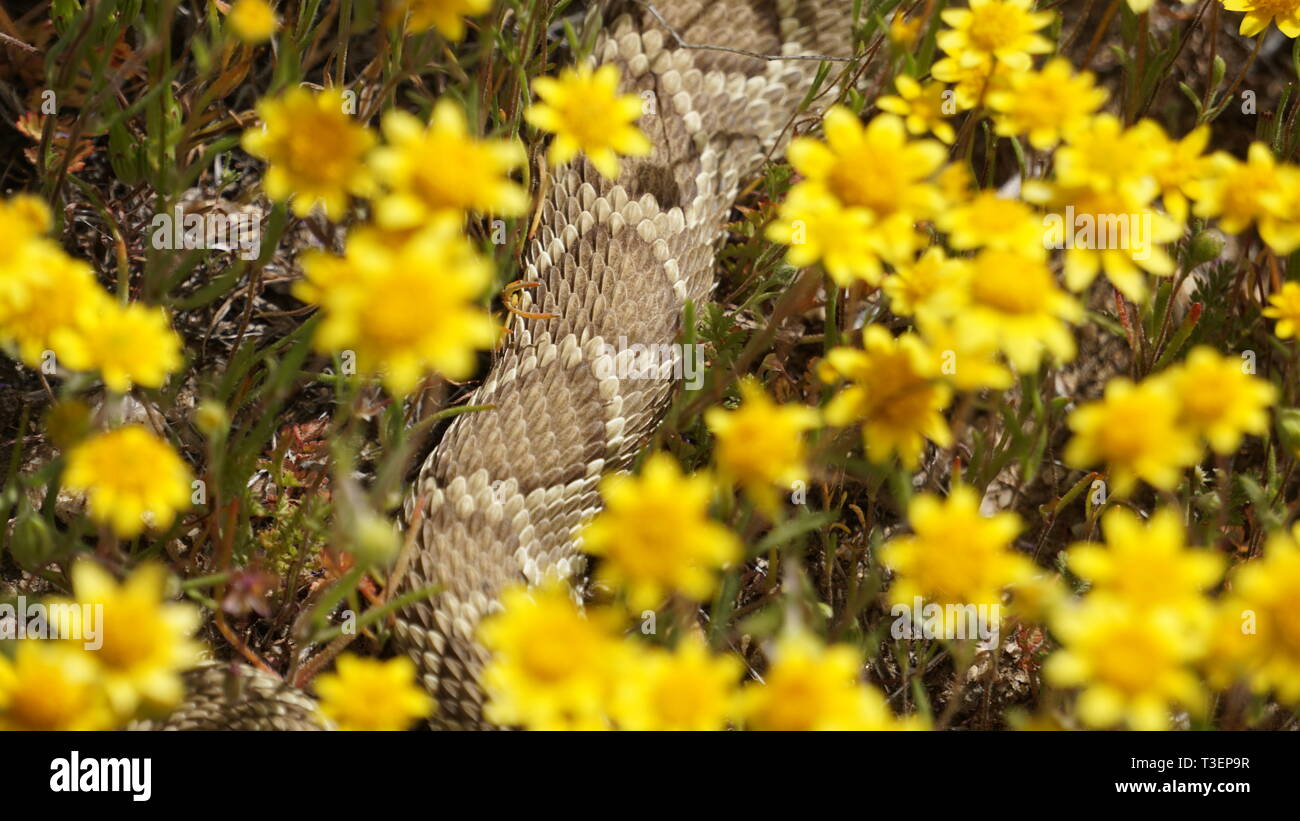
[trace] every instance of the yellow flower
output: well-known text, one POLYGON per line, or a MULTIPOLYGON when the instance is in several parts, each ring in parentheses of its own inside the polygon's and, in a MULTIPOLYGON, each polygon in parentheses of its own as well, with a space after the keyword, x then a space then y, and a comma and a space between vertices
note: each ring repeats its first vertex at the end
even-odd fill
POLYGON ((949 244, 953 249, 967 250, 985 247, 1040 257, 1046 254, 1043 219, 1022 202, 1000 196, 993 190, 982 190, 964 204, 940 215, 937 220, 941 228, 949 234, 949 244))
POLYGON ((1052 50, 1052 44, 1037 32, 1052 22, 1054 15, 1049 12, 1032 12, 1033 0, 970 0, 969 9, 946 9, 941 14, 941 19, 953 28, 939 32, 936 43, 946 53, 965 62, 986 58, 994 58, 1016 69, 1028 68, 1031 64, 1031 55, 1047 53, 1052 50))
POLYGON ((1117 117, 1107 112, 1090 117, 1084 125, 1066 135, 1067 141, 1054 155, 1055 180, 1061 188, 1081 188, 1100 193, 1117 192, 1125 203, 1144 206, 1155 197, 1159 189, 1153 174, 1154 167, 1159 157, 1159 147, 1150 138, 1150 125, 1143 124, 1126 129, 1117 117))
POLYGON ((1102 520, 1105 546, 1093 543, 1076 543, 1069 548, 1067 559, 1070 571, 1093 584, 1088 597, 1103 595, 1113 596, 1138 609, 1168 608, 1190 623, 1204 627, 1209 621, 1209 604, 1203 593, 1217 584, 1223 573, 1225 564, 1222 555, 1203 549, 1189 549, 1185 543, 1184 526, 1178 512, 1168 508, 1159 509, 1146 524, 1126 508, 1116 507, 1106 512, 1102 520))
POLYGON ((892 262, 910 261, 919 243, 914 223, 932 216, 942 204, 939 192, 929 179, 946 161, 947 151, 942 144, 932 140, 908 141, 905 125, 898 116, 880 113, 865 127, 848 108, 836 106, 828 110, 823 121, 826 142, 804 137, 793 139, 787 150, 787 156, 793 167, 809 181, 798 185, 821 185, 845 207, 866 209, 871 216, 872 242, 882 257, 892 262))
POLYGON ((878 690, 859 684, 858 677, 863 664, 860 652, 847 645, 824 646, 807 633, 793 632, 782 637, 775 648, 773 660, 765 674, 763 684, 750 684, 742 689, 743 709, 748 729, 764 731, 821 731, 914 729, 920 722, 896 719, 878 690))
POLYGON ((941 247, 934 246, 926 250, 914 263, 900 266, 895 274, 885 278, 882 287, 889 300, 890 311, 900 316, 950 317, 965 304, 967 296, 969 269, 968 263, 962 259, 948 258, 941 247))
MULTIPOLYGON (((1246 604, 1237 594, 1230 593, 1213 604, 1207 650, 1200 664, 1208 684, 1216 690, 1227 690, 1240 681, 1249 681, 1260 664, 1253 654, 1263 646, 1257 643, 1259 636, 1259 613, 1246 604)), ((1272 686, 1267 680, 1260 678, 1255 685, 1262 691, 1268 691, 1272 686)))
POLYGON ((611 715, 621 729, 631 731, 708 731, 725 729, 737 712, 737 684, 743 672, 741 661, 733 655, 712 656, 699 638, 690 637, 682 640, 672 652, 652 647, 643 651, 620 673, 611 715))
POLYGON ((1169 380, 1182 405, 1181 423, 1205 438, 1215 452, 1226 455, 1237 449, 1244 434, 1267 435, 1269 422, 1267 410, 1277 399, 1277 390, 1273 384, 1246 372, 1243 360, 1222 356, 1208 346, 1199 346, 1189 353, 1184 363, 1159 376, 1169 380))
POLYGON ((1300 224, 1293 219, 1294 201, 1300 185, 1300 172, 1295 167, 1277 163, 1268 145, 1256 142, 1250 146, 1246 161, 1242 162, 1223 152, 1217 152, 1209 158, 1207 176, 1200 181, 1194 214, 1204 217, 1217 217, 1221 228, 1228 233, 1240 233, 1256 223, 1261 237, 1278 254, 1288 254, 1300 245, 1300 224))
POLYGON ((41 240, 30 243, 5 269, 0 269, 0 342, 16 342, 20 358, 28 367, 37 368, 42 365, 48 351, 53 351, 58 359, 76 351, 79 344, 77 334, 83 320, 107 309, 111 299, 98 284, 89 265, 68 255, 51 242, 41 240))
POLYGON ((60 642, 26 639, 18 641, 13 660, 0 652, 0 731, 55 731, 112 729, 115 721, 107 705, 94 660, 79 648, 60 642))
POLYGON ((1233 587, 1232 614, 1243 633, 1239 638, 1244 647, 1245 672, 1256 692, 1274 692, 1280 700, 1289 705, 1300 704, 1300 615, 1295 607, 1300 598, 1300 525, 1288 532, 1276 533, 1268 540, 1262 557, 1245 563, 1238 570, 1233 587))
POLYGON ((898 92, 897 96, 888 95, 879 97, 876 102, 881 110, 904 117, 908 132, 913 135, 932 133, 943 142, 950 145, 955 141, 955 131, 946 118, 957 113, 956 104, 952 93, 940 82, 931 82, 923 86, 910 76, 900 73, 895 79, 895 85, 898 92))
POLYGON ((973 177, 969 166, 965 163, 951 163, 943 168, 936 176, 936 183, 939 189, 941 201, 945 210, 963 205, 971 199, 975 192, 973 177))
POLYGON ((297 216, 306 217, 319 202, 330 220, 339 221, 345 214, 349 204, 348 195, 368 196, 373 184, 365 164, 366 156, 375 142, 375 135, 345 112, 345 100, 340 89, 330 87, 316 94, 303 87, 294 87, 276 99, 263 98, 256 106, 262 125, 243 132, 243 150, 269 163, 263 182, 267 197, 281 202, 293 196, 292 209, 297 216))
POLYGON ((989 248, 980 252, 971 263, 969 304, 958 318, 958 330, 975 338, 995 340, 1015 368, 1023 373, 1035 370, 1045 352, 1061 362, 1071 360, 1075 353, 1074 339, 1067 323, 1079 320, 1083 314, 1077 303, 1057 286, 1045 261, 1039 257, 1022 253, 989 248))
POLYGON ((1262 33, 1272 21, 1287 38, 1300 37, 1300 0, 1223 0, 1224 9, 1230 11, 1247 13, 1240 24, 1239 34, 1249 37, 1262 33))
POLYGON ((1012 599, 1007 609, 1008 613, 1023 622, 1044 623, 1061 607, 1071 601, 1071 595, 1059 575, 1038 572, 1033 575, 1011 586, 1012 599))
POLYGON ((872 215, 864 208, 845 207, 822 184, 802 183, 793 187, 780 207, 778 218, 769 225, 766 234, 769 240, 790 246, 786 256, 787 263, 798 268, 810 266, 820 261, 833 280, 843 288, 860 279, 873 286, 881 281, 882 269, 872 230, 872 215))
POLYGON ((902 11, 895 13, 891 20, 889 28, 889 39, 896 47, 909 51, 914 45, 920 33, 921 26, 925 21, 925 16, 918 16, 908 20, 902 11))
POLYGON ((89 515, 96 521, 109 525, 123 539, 133 538, 146 528, 168 528, 177 513, 189 507, 191 474, 186 464, 167 443, 138 425, 128 425, 83 441, 70 451, 63 481, 68 490, 86 492, 89 499, 89 515))
POLYGON ((1210 135, 1209 127, 1203 125, 1191 131, 1180 140, 1172 140, 1157 123, 1144 120, 1140 125, 1150 126, 1142 133, 1155 144, 1152 172, 1160 189, 1160 197, 1165 209, 1176 223, 1182 224, 1186 222, 1190 209, 1189 200, 1200 196, 1201 180, 1208 174, 1209 160, 1204 154, 1210 135))
POLYGON ((1137 385, 1124 378, 1114 378, 1107 383, 1103 398, 1083 405, 1069 415, 1068 424, 1074 434, 1065 451, 1065 460, 1072 467, 1083 469, 1105 462, 1116 493, 1123 496, 1131 492, 1137 479, 1141 479, 1162 490, 1171 490, 1178 484, 1182 469, 1195 463, 1201 455, 1192 434, 1180 424, 1181 403, 1168 385, 1157 380, 1149 380, 1137 385))
POLYGON ((911 605, 916 597, 942 606, 970 604, 1001 608, 1001 589, 1029 580, 1034 574, 1034 565, 1028 558, 1014 551, 1012 544, 1021 527, 1020 519, 1013 513, 1001 512, 989 517, 980 514, 980 499, 970 487, 959 485, 954 487, 946 500, 927 493, 918 495, 908 505, 908 518, 914 535, 893 538, 880 550, 880 561, 897 575, 889 593, 892 603, 911 605))
POLYGON ((918 318, 918 326, 921 337, 935 357, 939 374, 957 390, 972 391, 984 388, 1003 390, 1014 384, 1014 377, 1001 361, 996 337, 987 333, 965 331, 961 319, 922 313, 918 318))
POLYGON ((1004 89, 1013 71, 1005 64, 990 57, 967 53, 959 57, 946 57, 935 62, 931 69, 932 76, 937 80, 953 85, 954 97, 958 109, 963 111, 982 106, 989 95, 1004 89))
MULTIPOLYGON (((73 604, 92 607, 92 612, 102 612, 99 629, 102 646, 84 650, 96 662, 111 706, 119 716, 129 716, 142 706, 151 710, 166 710, 178 703, 183 695, 183 685, 179 673, 197 663, 201 647, 191 638, 200 625, 199 609, 190 603, 165 602, 166 571, 160 564, 141 563, 121 585, 106 571, 89 559, 82 559, 72 567, 73 604)), ((69 635, 70 625, 52 618, 53 625, 59 625, 60 635, 69 635)), ((75 647, 84 646, 84 638, 76 637, 67 640, 75 647)), ((63 618, 71 618, 70 611, 64 609, 63 618)), ((57 603, 68 604, 68 600, 56 599, 57 603)))
POLYGON ((831 375, 845 378, 851 383, 834 396, 825 408, 824 415, 829 424, 840 426, 861 423, 866 456, 875 463, 883 463, 896 453, 905 466, 911 469, 917 466, 926 438, 943 448, 950 445, 953 438, 942 413, 951 399, 951 390, 938 379, 938 362, 919 337, 908 333, 896 339, 880 325, 868 325, 863 332, 864 351, 840 346, 828 352, 826 362, 831 375))
POLYGON ((747 377, 740 382, 741 405, 737 410, 727 411, 720 407, 710 408, 704 418, 709 429, 717 438, 715 458, 722 479, 739 481, 759 507, 771 514, 779 504, 772 485, 790 488, 793 483, 807 479, 804 450, 803 432, 817 427, 820 418, 814 409, 798 404, 776 405, 756 380, 747 377))
POLYGON ((599 726, 608 710, 615 673, 622 668, 624 650, 606 613, 598 611, 589 618, 582 615, 562 584, 553 582, 533 590, 517 587, 505 591, 501 597, 502 611, 485 618, 480 628, 481 639, 493 656, 483 670, 482 681, 489 699, 484 714, 497 724, 543 730, 599 726))
POLYGON ((606 64, 593 71, 588 65, 564 69, 558 78, 540 77, 533 80, 532 89, 541 101, 528 107, 524 114, 526 120, 535 127, 556 134, 548 153, 550 164, 558 166, 569 162, 581 151, 600 174, 612 179, 618 176, 620 168, 619 156, 646 156, 652 151, 652 144, 635 124, 643 111, 643 101, 635 94, 618 95, 619 71, 615 65, 606 64))
POLYGON ((335 673, 320 675, 313 686, 321 698, 320 711, 343 731, 397 731, 409 729, 413 723, 429 717, 435 710, 434 700, 417 685, 415 665, 407 657, 396 657, 385 661, 344 654, 338 658, 335 673))
POLYGON ((997 112, 996 131, 1001 136, 1027 135, 1030 145, 1040 150, 1049 150, 1065 135, 1085 127, 1091 116, 1106 102, 1107 92, 1095 86, 1091 72, 1074 73, 1068 60, 1058 57, 1048 62, 1041 71, 1016 72, 1009 75, 1005 88, 987 94, 988 105, 997 112))
POLYGON ((1075 712, 1085 724, 1098 729, 1122 725, 1138 730, 1168 730, 1170 707, 1177 705, 1198 711, 1203 707, 1201 687, 1188 665, 1204 654, 1204 642, 1187 630, 1177 615, 1167 610, 1142 610, 1115 598, 1088 596, 1080 607, 1058 610, 1051 627, 1065 646, 1050 656, 1043 670, 1048 681, 1059 687, 1082 687, 1075 712))
POLYGON ((467 16, 477 16, 485 13, 492 8, 492 0, 399 0, 393 14, 399 16, 409 11, 408 25, 411 32, 418 33, 435 28, 446 38, 453 41, 459 41, 464 38, 466 27, 463 18, 467 16))
POLYGON ((273 8, 264 0, 235 0, 228 14, 229 25, 239 39, 250 44, 256 44, 269 40, 279 28, 279 21, 273 8))
POLYGON ((510 173, 524 165, 528 157, 519 141, 502 139, 479 140, 469 136, 465 116, 457 103, 443 98, 435 106, 427 129, 411 114, 395 109, 385 113, 381 127, 388 145, 373 152, 369 164, 389 192, 376 202, 376 221, 384 227, 396 231, 417 227, 442 210, 467 211, 513 216, 526 213, 530 199, 522 187, 509 179, 510 173))
MULTIPOLYGON (((1055 187, 1039 184, 1026 184, 1025 197, 1050 204, 1051 212, 1045 217, 1044 241, 1054 248, 1066 249, 1064 270, 1066 285, 1071 291, 1080 292, 1086 289, 1102 270, 1114 287, 1134 302, 1143 303, 1148 293, 1146 273, 1169 277, 1175 270, 1174 261, 1161 246, 1181 237, 1182 227, 1148 205, 1129 198, 1116 189, 1100 190, 1088 187, 1055 187)), ((1145 194, 1148 202, 1155 192, 1154 177, 1142 178, 1152 184, 1145 194)))
MULTIPOLYGON (((1154 4, 1156 0, 1127 0, 1129 8, 1136 14, 1140 14, 1148 11, 1154 4)), ((1184 4, 1188 4, 1196 0, 1180 0, 1184 4)))
POLYGON ((714 570, 741 558, 740 541, 730 530, 709 518, 708 511, 713 483, 706 474, 683 475, 674 459, 666 453, 655 453, 646 460, 640 476, 613 473, 601 479, 600 490, 605 507, 585 528, 581 537, 584 551, 602 557, 599 575, 613 587, 625 589, 632 608, 651 608, 659 604, 663 596, 674 591, 700 602, 712 593, 715 585, 714 570))
POLYGON ((1269 300, 1270 306, 1263 309, 1261 314, 1265 317, 1279 320, 1275 327, 1275 334, 1282 339, 1288 339, 1296 335, 1300 327, 1300 283, 1288 281, 1284 283, 1280 291, 1270 295, 1269 300))
POLYGON ((101 309, 83 314, 75 335, 66 342, 63 354, 67 365, 76 370, 98 370, 109 390, 126 394, 135 384, 150 388, 160 388, 182 363, 180 338, 171 328, 165 310, 132 303, 124 306, 108 299, 101 309))
MULTIPOLYGON (((49 231, 52 225, 52 215, 48 205, 38 197, 26 194, 18 194, 0 201, 0 272, 34 241, 45 241, 41 238, 49 231)), ((0 277, 0 295, 3 294, 3 277, 0 277)))
POLYGON ((447 212, 432 218, 419 232, 400 238, 367 228, 351 231, 342 257, 314 251, 303 259, 304 278, 293 291, 301 300, 322 306, 324 317, 314 342, 321 351, 352 351, 360 373, 381 373, 385 387, 395 396, 407 395, 427 372, 436 371, 452 379, 465 379, 476 367, 476 351, 490 348, 497 339, 497 326, 477 301, 493 281, 493 269, 461 232, 459 219, 447 212))

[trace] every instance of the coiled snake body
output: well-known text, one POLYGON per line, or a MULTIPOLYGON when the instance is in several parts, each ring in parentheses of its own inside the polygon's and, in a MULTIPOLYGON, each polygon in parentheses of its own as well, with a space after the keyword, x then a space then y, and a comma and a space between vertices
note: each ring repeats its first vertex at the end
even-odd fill
MULTIPOLYGON (((624 467, 653 432, 675 389, 672 380, 636 378, 610 358, 620 344, 669 345, 678 337, 684 301, 704 302, 713 288, 713 261, 737 192, 788 135, 791 119, 808 93, 819 61, 803 59, 765 59, 745 54, 848 56, 852 41, 849 0, 658 0, 653 9, 634 3, 602 31, 594 50, 594 61, 619 66, 624 90, 647 100, 639 125, 655 146, 650 156, 624 160, 618 180, 604 179, 584 160, 554 171, 537 232, 526 250, 524 279, 542 283, 525 301, 536 318, 514 317, 512 331, 471 403, 495 405, 495 410, 458 416, 422 467, 404 505, 404 519, 420 528, 403 585, 409 589, 437 583, 441 592, 398 613, 395 643, 417 663, 423 684, 439 702, 434 725, 446 728, 487 728, 478 677, 488 655, 475 638, 479 620, 491 612, 503 587, 522 582, 536 584, 550 574, 579 579, 584 564, 576 542, 581 524, 599 509, 598 480, 603 473, 624 467)), ((263 673, 248 672, 236 698, 225 667, 191 672, 186 704, 154 728, 285 728, 315 726, 307 697, 263 673)))

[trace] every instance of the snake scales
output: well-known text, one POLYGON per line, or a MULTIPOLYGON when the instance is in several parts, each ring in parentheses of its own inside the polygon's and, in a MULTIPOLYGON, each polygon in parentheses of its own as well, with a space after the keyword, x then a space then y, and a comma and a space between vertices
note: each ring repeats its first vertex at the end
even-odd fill
MULTIPOLYGON (((553 171, 537 231, 525 251, 523 279, 542 283, 524 302, 535 318, 518 317, 471 404, 494 404, 494 411, 457 416, 408 493, 403 518, 418 527, 414 554, 402 583, 407 590, 437 582, 442 592, 398 613, 395 643, 416 662, 423 684, 438 701, 435 727, 487 729, 478 677, 487 655, 475 638, 476 628, 508 584, 538 583, 550 573, 577 580, 585 567, 576 543, 579 526, 599 509, 598 480, 603 473, 625 467, 652 434, 672 396, 673 380, 628 378, 607 358, 621 337, 629 344, 668 345, 678 337, 684 302, 706 300, 714 286, 713 264, 727 215, 740 189, 784 138, 820 64, 814 60, 774 60, 739 54, 849 56, 851 40, 850 0, 658 0, 654 12, 639 4, 612 10, 594 48, 594 60, 619 66, 624 90, 649 101, 638 124, 655 145, 650 156, 625 160, 617 180, 604 179, 584 160, 553 171), (690 48, 715 43, 731 49, 690 48)), ((187 702, 153 728, 315 728, 310 699, 265 673, 213 666, 189 673, 187 702)))

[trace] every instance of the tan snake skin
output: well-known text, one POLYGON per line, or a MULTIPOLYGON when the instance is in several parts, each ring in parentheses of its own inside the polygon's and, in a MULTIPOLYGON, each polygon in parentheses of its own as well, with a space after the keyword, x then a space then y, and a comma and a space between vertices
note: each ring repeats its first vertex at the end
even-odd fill
MULTIPOLYGON (((436 728, 487 729, 478 677, 488 653, 475 640, 477 627, 507 585, 540 582, 550 573, 577 580, 585 567, 577 542, 580 526, 599 509, 598 481, 603 473, 624 468, 653 433, 677 386, 673 379, 621 378, 607 351, 626 345, 664 345, 678 339, 684 301, 704 302, 714 288, 713 263, 733 201, 783 139, 820 63, 814 60, 766 60, 725 51, 683 48, 643 5, 631 3, 624 14, 610 8, 593 59, 620 67, 624 90, 648 99, 639 125, 655 146, 650 157, 625 160, 618 180, 605 180, 584 160, 554 171, 538 230, 528 247, 522 279, 543 283, 524 299, 528 311, 554 315, 548 319, 517 318, 487 377, 469 402, 496 405, 495 410, 458 416, 424 464, 404 506, 405 522, 415 521, 419 500, 426 500, 404 588, 440 584, 443 592, 398 614, 396 644, 417 663, 425 688, 437 699, 436 728)), ((654 7, 688 45, 719 45, 766 55, 851 56, 851 0, 658 0, 654 7)), ((210 668, 195 675, 192 692, 205 694, 158 726, 219 727, 222 668, 210 668)), ((304 717, 292 705, 265 722, 268 727, 304 717)), ((252 714, 246 703, 237 718, 252 714)))

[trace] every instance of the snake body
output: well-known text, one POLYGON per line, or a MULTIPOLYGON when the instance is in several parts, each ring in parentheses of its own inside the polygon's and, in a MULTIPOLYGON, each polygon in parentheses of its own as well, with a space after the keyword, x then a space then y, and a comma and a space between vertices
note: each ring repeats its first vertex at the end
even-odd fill
MULTIPOLYGON (((792 118, 809 92, 819 61, 757 57, 808 55, 848 56, 852 43, 849 0, 660 0, 652 9, 639 3, 615 10, 595 43, 593 61, 618 66, 623 90, 646 100, 639 126, 655 146, 650 156, 624 159, 618 179, 605 179, 584 159, 553 171, 538 227, 525 252, 523 278, 542 284, 523 299, 530 317, 514 316, 508 338, 470 402, 495 409, 458 416, 422 466, 404 504, 405 523, 416 528, 413 553, 402 583, 406 590, 437 583, 440 593, 398 612, 396 645, 417 664, 423 685, 439 702, 433 725, 443 728, 488 729, 479 677, 488 653, 476 640, 477 628, 508 585, 582 577, 579 529, 600 507, 597 483, 603 473, 625 467, 653 433, 674 393, 673 379, 641 377, 629 363, 631 345, 664 346, 678 339, 684 303, 706 301, 714 287, 713 266, 728 214, 741 188, 789 135, 792 118)), ((192 673, 188 703, 159 726, 211 727, 248 721, 268 727, 310 723, 295 699, 261 673, 243 672, 242 704, 223 707, 231 687, 226 669, 213 667, 192 673)))

